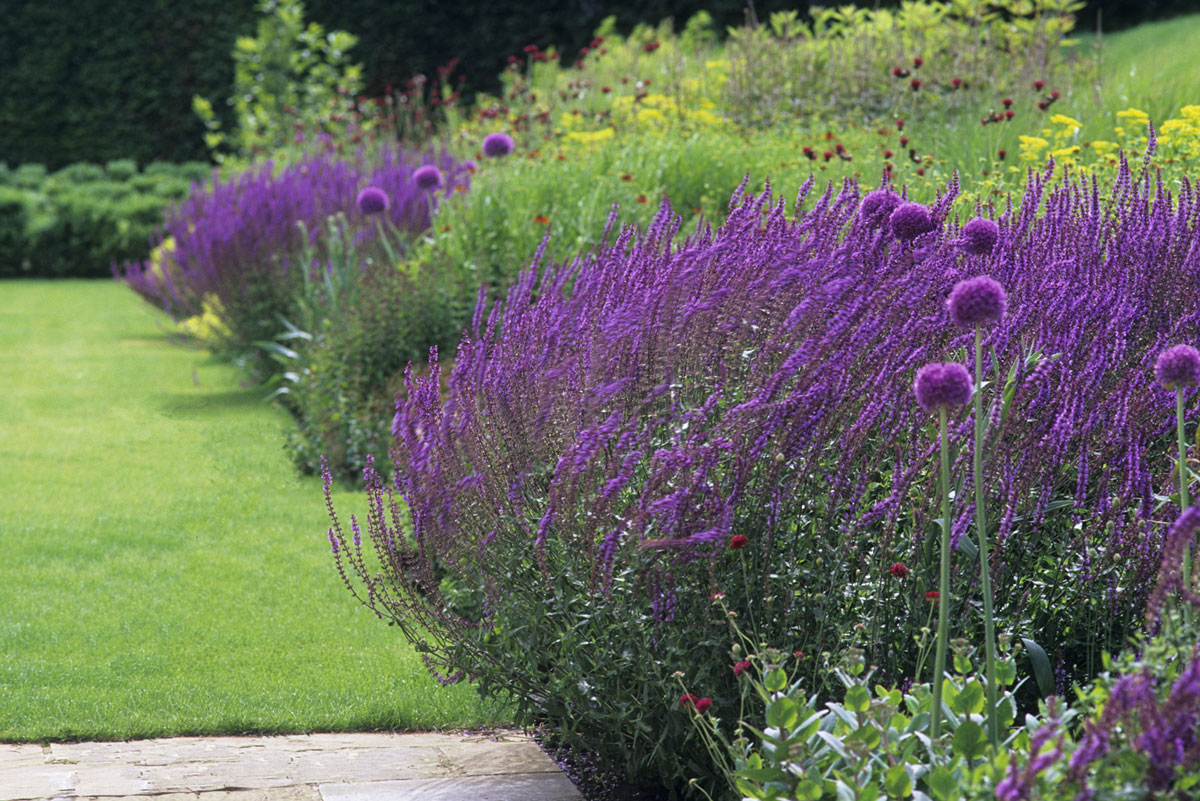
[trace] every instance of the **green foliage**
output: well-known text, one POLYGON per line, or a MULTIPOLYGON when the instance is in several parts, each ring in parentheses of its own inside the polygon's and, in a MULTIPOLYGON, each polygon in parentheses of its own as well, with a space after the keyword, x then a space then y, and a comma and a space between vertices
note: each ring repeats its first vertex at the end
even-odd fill
POLYGON ((134 161, 112 162, 107 169, 88 163, 73 164, 48 175, 42 164, 23 165, 12 172, 12 182, 0 188, 0 275, 108 277, 114 263, 144 258, 149 253, 151 237, 162 224, 164 208, 187 194, 190 180, 207 176, 209 165, 197 163, 178 165, 150 165, 145 173, 137 173, 134 161))
POLYGON ((361 66, 349 64, 347 52, 354 46, 357 38, 343 31, 326 32, 319 23, 304 24, 304 4, 298 0, 260 0, 256 8, 261 15, 255 37, 238 37, 233 51, 234 75, 231 103, 235 118, 235 131, 227 136, 211 102, 198 95, 193 98, 193 109, 206 127, 205 144, 217 161, 223 160, 226 147, 243 157, 265 156, 285 146, 297 134, 294 127, 311 129, 354 110, 353 101, 361 89, 361 66))

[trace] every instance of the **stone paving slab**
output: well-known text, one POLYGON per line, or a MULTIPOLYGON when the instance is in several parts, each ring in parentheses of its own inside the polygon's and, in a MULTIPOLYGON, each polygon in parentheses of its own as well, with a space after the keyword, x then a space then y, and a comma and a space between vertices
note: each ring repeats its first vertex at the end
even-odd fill
POLYGON ((193 737, 124 742, 65 743, 48 745, 0 745, 0 801, 65 801, 69 799, 183 801, 396 801, 419 797, 426 801, 579 801, 581 796, 536 743, 518 732, 505 731, 488 736, 456 734, 329 734, 264 737, 193 737))

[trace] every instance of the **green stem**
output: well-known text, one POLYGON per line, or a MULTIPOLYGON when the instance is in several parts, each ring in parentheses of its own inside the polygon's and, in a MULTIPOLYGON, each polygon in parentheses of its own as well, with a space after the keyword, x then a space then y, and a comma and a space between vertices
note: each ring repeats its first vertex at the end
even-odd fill
POLYGON ((980 566, 980 583, 983 600, 988 713, 987 720, 989 738, 993 749, 998 749, 1000 744, 995 668, 996 654, 993 603, 990 576, 990 561, 985 507, 982 456, 985 433, 985 421, 983 415, 982 387, 981 328, 977 325, 975 329, 975 432, 973 454, 973 475, 975 491, 976 525, 979 542, 980 566))
POLYGON ((930 740, 937 741, 941 735, 942 713, 942 687, 946 664, 948 637, 948 614, 950 559, 950 538, 951 528, 949 490, 949 470, 947 420, 947 409, 943 405, 939 410, 939 423, 942 503, 942 526, 938 610, 938 625, 933 682, 933 706, 931 711, 930 740))
MULTIPOLYGON (((1180 484, 1180 495, 1179 502, 1181 515, 1190 505, 1188 490, 1185 429, 1183 407, 1183 386, 1176 386, 1177 405, 1176 412, 1179 480, 1180 484)), ((1185 589, 1191 591, 1191 576, 1192 548, 1190 544, 1185 550, 1182 568, 1182 582, 1185 589)), ((1193 616, 1192 605, 1186 602, 1183 606, 1185 624, 1188 630, 1192 628, 1193 616)))

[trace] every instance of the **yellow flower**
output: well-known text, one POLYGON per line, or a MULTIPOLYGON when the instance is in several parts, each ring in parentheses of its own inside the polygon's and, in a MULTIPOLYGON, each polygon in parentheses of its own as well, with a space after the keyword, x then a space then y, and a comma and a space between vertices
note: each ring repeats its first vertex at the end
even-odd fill
POLYGON ((574 131, 567 134, 567 139, 585 144, 589 144, 598 143, 612 138, 614 134, 614 129, 610 127, 591 132, 578 132, 574 131))
POLYGON ((1082 127, 1082 124, 1078 121, 1062 114, 1056 114, 1051 117, 1051 123, 1060 124, 1077 130, 1082 127))
POLYGON ((1117 112, 1117 117, 1127 119, 1136 124, 1141 125, 1146 125, 1149 121, 1149 115, 1145 112, 1134 108, 1130 108, 1117 112))
POLYGON ((1050 144, 1043 138, 1024 135, 1019 135, 1021 155, 1022 159, 1033 161, 1039 159, 1041 151, 1050 144))
POLYGON ((1061 160, 1072 155, 1079 153, 1081 149, 1079 146, 1072 146, 1054 150, 1049 154, 1057 160, 1061 160))
POLYGON ((184 334, 206 343, 213 343, 229 337, 231 332, 223 318, 225 311, 219 297, 212 293, 207 293, 203 296, 201 313, 182 321, 178 325, 178 330, 184 334))
POLYGON ((1092 148, 1101 155, 1104 155, 1113 150, 1118 146, 1115 143, 1104 140, 1096 140, 1091 143, 1092 148))

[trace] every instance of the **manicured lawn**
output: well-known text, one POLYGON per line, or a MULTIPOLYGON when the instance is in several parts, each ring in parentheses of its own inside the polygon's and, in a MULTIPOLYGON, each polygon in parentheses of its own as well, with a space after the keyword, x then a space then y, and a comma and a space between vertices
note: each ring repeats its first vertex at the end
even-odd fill
MULTIPOLYGON (((166 319, 116 282, 0 282, 0 610, 0 740, 111 739, 180 734, 463 727, 494 721, 504 713, 482 707, 469 686, 438 687, 399 635, 356 604, 343 587, 329 557, 320 481, 296 478, 281 445, 287 415, 262 401, 262 388, 241 389, 235 369, 167 339, 166 319)), ((339 510, 355 508, 355 492, 338 497, 339 510)))

